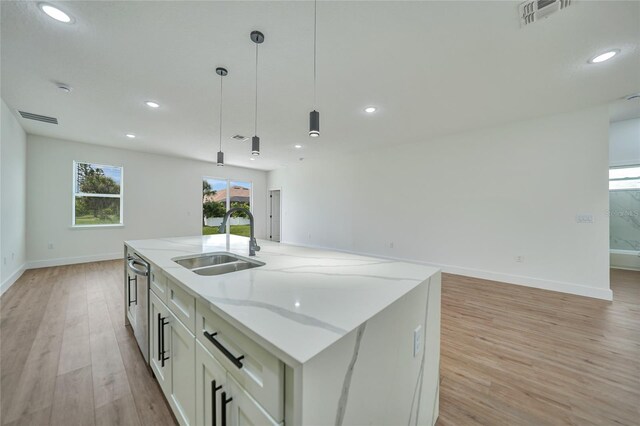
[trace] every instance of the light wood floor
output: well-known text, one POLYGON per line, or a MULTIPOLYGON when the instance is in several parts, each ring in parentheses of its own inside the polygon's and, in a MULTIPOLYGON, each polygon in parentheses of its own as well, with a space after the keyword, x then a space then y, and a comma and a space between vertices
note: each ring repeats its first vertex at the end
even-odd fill
MULTIPOLYGON (((439 425, 545 425, 572 424, 583 425, 640 425, 640 272, 612 271, 613 303, 446 274, 443 278, 442 313, 442 347, 439 425)), ((112 261, 27 271, 0 300, 0 417, 2 425, 174 425, 174 421, 157 385, 146 368, 132 336, 123 325, 122 262, 112 261)))
POLYGON ((640 425, 640 272, 612 270, 610 279, 615 301, 609 302, 452 275, 443 276, 442 313, 440 410, 439 426, 454 425, 640 425))

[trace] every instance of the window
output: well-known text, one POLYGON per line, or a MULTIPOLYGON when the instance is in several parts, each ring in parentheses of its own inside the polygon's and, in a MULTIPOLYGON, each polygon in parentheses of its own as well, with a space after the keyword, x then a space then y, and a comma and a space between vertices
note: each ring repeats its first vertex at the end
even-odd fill
POLYGON ((79 162, 74 161, 73 206, 73 215, 72 224, 76 227, 122 225, 122 188, 123 168, 118 166, 99 165, 99 164, 79 162))
MULTIPOLYGON (((225 212, 231 208, 236 207, 245 208, 252 212, 251 202, 252 194, 252 184, 249 182, 235 181, 227 179, 223 179, 209 178, 205 177, 202 182, 203 188, 203 235, 218 234, 218 227, 221 223, 225 212)), ((249 237, 250 233, 249 219, 247 214, 243 212, 236 212, 231 215, 229 222, 231 234, 249 237)))
POLYGON ((610 168, 609 172, 609 190, 640 190, 640 166, 627 166, 623 167, 610 168))

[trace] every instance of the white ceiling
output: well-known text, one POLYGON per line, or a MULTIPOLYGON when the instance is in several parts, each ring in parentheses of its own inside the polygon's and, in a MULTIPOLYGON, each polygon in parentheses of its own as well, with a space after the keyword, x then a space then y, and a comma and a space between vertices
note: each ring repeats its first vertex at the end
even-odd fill
POLYGON ((305 1, 281 2, 121 2, 117 1, 53 2, 76 18, 73 25, 60 24, 40 12, 35 2, 1 2, 1 70, 2 98, 14 109, 57 117, 61 123, 57 126, 19 119, 27 132, 85 142, 214 161, 218 140, 219 77, 213 72, 218 65, 230 69, 225 84, 223 140, 227 163, 262 169, 275 169, 304 157, 333 156, 377 146, 426 141, 435 136, 610 102, 640 90, 640 2, 577 1, 571 7, 535 24, 520 29, 516 2, 320 1, 318 5, 318 109, 321 113, 321 138, 308 138, 308 114, 312 107, 312 69, 313 3, 305 1), (264 32, 267 40, 260 46, 260 101, 258 133, 262 142, 262 157, 250 162, 250 142, 231 142, 232 134, 253 135, 254 68, 255 48, 248 35, 254 28, 264 32), (589 58, 610 48, 621 48, 621 53, 611 61, 596 65, 586 64, 589 58), (71 84, 74 90, 69 94, 61 93, 52 82, 71 84), (142 104, 152 98, 162 106, 154 111, 142 104), (362 109, 371 104, 380 110, 369 116, 362 109), (134 141, 123 136, 129 131, 139 136, 134 141), (305 146, 299 151, 292 147, 298 142, 305 146))

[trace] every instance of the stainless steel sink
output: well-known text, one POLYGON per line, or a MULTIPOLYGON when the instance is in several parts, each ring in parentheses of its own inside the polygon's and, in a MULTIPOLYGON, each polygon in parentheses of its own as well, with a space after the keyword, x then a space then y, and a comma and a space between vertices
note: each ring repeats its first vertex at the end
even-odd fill
POLYGON ((228 252, 216 252, 214 253, 207 253, 194 256, 185 256, 172 259, 173 261, 197 274, 207 276, 219 275, 259 267, 265 265, 265 263, 250 259, 245 258, 228 252))

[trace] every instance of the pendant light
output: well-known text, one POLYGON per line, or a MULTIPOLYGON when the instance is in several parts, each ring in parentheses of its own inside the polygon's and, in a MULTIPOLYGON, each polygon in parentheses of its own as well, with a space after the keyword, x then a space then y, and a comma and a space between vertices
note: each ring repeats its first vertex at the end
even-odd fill
POLYGON ((256 85, 255 100, 255 131, 254 135, 252 139, 252 150, 251 154, 255 156, 260 155, 260 139, 257 135, 258 109, 258 45, 264 42, 264 34, 259 31, 252 31, 250 35, 251 40, 256 44, 256 80, 255 87, 256 85))
POLYGON ((216 72, 220 77, 220 99, 219 122, 219 150, 217 154, 217 166, 224 166, 224 154, 222 150, 222 100, 223 90, 222 92, 223 87, 222 83, 223 79, 222 77, 226 76, 228 73, 227 69, 221 67, 216 68, 216 72))
POLYGON ((317 0, 314 0, 314 59, 313 64, 314 92, 314 96, 313 100, 314 110, 310 112, 309 121, 309 137, 317 137, 320 135, 319 126, 319 112, 315 110, 316 104, 316 66, 317 34, 317 0))

